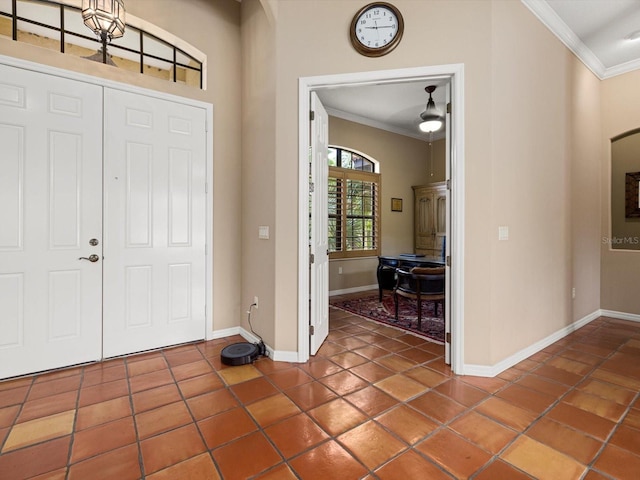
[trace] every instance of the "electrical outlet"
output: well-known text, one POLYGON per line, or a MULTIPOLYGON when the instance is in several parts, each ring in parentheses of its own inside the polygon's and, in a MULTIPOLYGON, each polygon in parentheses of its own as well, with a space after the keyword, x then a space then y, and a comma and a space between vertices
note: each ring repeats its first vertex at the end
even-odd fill
POLYGON ((572 294, 572 299, 575 299, 576 295, 576 291, 575 286, 573 289, 572 287, 571 296, 572 294))
POLYGON ((258 307, 258 296, 254 296, 254 302, 253 302, 255 306, 256 310, 258 307))
POLYGON ((338 274, 340 274, 340 276, 343 272, 342 267, 338 267, 338 274))

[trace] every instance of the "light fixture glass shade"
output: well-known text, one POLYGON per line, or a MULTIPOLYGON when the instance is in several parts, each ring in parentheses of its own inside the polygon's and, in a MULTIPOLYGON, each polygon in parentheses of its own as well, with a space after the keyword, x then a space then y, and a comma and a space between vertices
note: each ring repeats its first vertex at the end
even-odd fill
POLYGON ((90 29, 104 41, 106 40, 110 41, 114 38, 118 38, 124 36, 125 26, 125 13, 124 0, 82 0, 82 17, 85 25, 90 29))
POLYGON ((434 132, 438 130, 442 127, 443 122, 439 119, 435 119, 431 120, 428 120, 424 121, 419 124, 419 128, 422 132, 429 133, 434 132))

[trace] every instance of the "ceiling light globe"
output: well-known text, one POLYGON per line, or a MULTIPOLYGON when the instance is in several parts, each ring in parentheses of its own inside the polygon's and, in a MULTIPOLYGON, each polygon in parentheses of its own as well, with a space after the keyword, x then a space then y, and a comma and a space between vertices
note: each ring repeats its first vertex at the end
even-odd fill
POLYGON ((419 124, 419 128, 422 132, 429 133, 435 132, 441 128, 443 123, 441 120, 426 120, 428 121, 424 121, 419 124))

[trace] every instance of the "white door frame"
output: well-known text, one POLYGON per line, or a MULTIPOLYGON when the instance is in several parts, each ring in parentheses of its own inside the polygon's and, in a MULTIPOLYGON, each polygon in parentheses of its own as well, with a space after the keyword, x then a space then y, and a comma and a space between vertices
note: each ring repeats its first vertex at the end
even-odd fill
POLYGON ((306 362, 309 358, 309 239, 308 235, 309 209, 308 202, 309 182, 308 169, 310 116, 310 92, 317 89, 341 86, 350 86, 408 82, 437 78, 449 78, 451 82, 452 129, 454 133, 451 144, 451 182, 452 186, 451 207, 451 230, 452 244, 448 241, 448 248, 451 253, 452 290, 451 309, 452 351, 451 366, 454 373, 463 373, 464 359, 464 221, 464 177, 464 64, 459 64, 444 65, 307 77, 300 77, 299 82, 299 197, 298 288, 298 362, 306 362))
POLYGON ((205 305, 206 305, 204 338, 209 340, 214 338, 213 315, 213 196, 213 135, 212 131, 213 119, 213 105, 209 103, 134 86, 102 78, 50 66, 4 55, 0 55, 0 64, 6 65, 65 78, 114 89, 201 108, 206 111, 206 150, 205 154, 206 160, 206 242, 205 253, 206 263, 205 284, 206 292, 205 305))

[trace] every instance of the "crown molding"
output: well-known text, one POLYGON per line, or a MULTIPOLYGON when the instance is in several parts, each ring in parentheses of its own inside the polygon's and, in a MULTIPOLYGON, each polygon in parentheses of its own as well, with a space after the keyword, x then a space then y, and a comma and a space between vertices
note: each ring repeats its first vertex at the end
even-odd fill
MULTIPOLYGON (((548 4, 545 0, 522 0, 520 1, 567 47, 601 80, 607 78, 608 71, 596 56, 579 38, 566 24, 548 4)), ((622 71, 614 74, 626 73, 622 71)), ((618 67, 612 67, 613 70, 618 67)))

